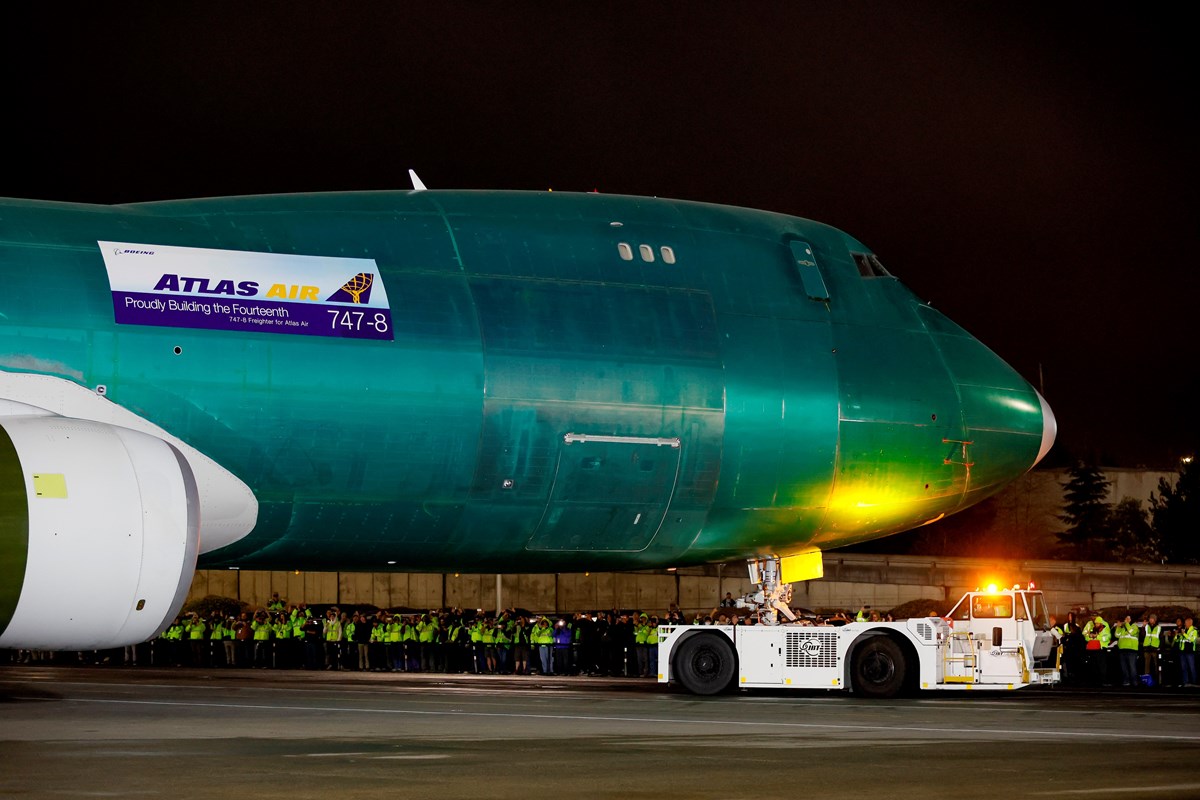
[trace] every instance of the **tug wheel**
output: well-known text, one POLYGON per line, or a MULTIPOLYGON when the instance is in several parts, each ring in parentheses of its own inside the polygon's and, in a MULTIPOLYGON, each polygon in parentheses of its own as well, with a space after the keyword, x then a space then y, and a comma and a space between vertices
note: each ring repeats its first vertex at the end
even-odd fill
POLYGON ((855 692, 871 698, 890 698, 900 693, 904 686, 907 673, 907 660, 899 645, 889 637, 881 635, 869 638, 856 648, 852 663, 852 684, 855 692))
POLYGON ((691 636, 680 644, 672 660, 677 679, 690 692, 700 695, 713 695, 727 690, 733 683, 736 671, 736 660, 732 643, 724 635, 704 633, 691 636))

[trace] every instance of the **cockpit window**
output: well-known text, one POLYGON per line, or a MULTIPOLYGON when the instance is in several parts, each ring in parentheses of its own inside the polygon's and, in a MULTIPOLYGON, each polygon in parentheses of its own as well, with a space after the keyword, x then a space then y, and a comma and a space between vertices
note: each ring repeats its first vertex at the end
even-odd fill
POLYGON ((861 276, 865 278, 894 277, 883 266, 876 256, 872 254, 858 253, 851 253, 852 256, 857 266, 861 276))

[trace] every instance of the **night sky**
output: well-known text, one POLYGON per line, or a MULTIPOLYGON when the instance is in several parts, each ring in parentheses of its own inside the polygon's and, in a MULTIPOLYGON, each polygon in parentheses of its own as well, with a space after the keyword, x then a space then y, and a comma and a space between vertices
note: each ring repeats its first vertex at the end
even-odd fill
POLYGON ((1170 466, 1197 448, 1197 157, 1193 39, 1183 5, 1146 10, 1093 3, 746 3, 626 4, 379 4, 351 14, 352 4, 161 4, 137 13, 110 7, 1 11, 5 151, 0 196, 103 203, 274 192, 409 188, 406 169, 415 168, 429 188, 569 190, 652 195, 762 208, 825 221, 860 238, 912 289, 972 332, 1037 385, 1041 364, 1046 394, 1061 424, 1056 460, 1089 455, 1109 466, 1170 466))

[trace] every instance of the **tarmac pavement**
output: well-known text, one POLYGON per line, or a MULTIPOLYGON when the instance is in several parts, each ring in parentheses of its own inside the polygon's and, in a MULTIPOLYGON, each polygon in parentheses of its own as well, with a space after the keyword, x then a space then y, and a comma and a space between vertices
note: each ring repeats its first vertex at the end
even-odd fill
POLYGON ((6 797, 333 798, 467 798, 489 800, 565 797, 810 798, 1070 797, 1200 797, 1200 693, 1033 688, 1003 693, 938 693, 881 702, 829 692, 748 692, 703 699, 646 680, 327 672, 15 666, 0 668, 0 796, 6 797))

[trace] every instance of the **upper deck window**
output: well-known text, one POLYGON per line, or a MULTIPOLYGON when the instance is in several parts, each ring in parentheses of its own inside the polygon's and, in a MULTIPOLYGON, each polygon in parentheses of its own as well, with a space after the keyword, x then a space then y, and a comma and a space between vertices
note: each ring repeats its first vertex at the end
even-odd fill
POLYGON ((876 256, 872 254, 858 253, 851 253, 852 256, 857 266, 861 276, 866 278, 889 277, 894 277, 883 266, 876 256))
POLYGON ((660 252, 663 262, 667 264, 676 264, 676 259, 675 254, 672 247, 667 246, 660 247, 660 252))
POLYGON ((621 259, 627 261, 633 261, 633 254, 631 246, 627 243, 622 242, 618 244, 618 250, 621 259))
POLYGON ((639 244, 639 250, 642 260, 647 263, 652 262, 655 260, 653 248, 648 244, 639 244))

